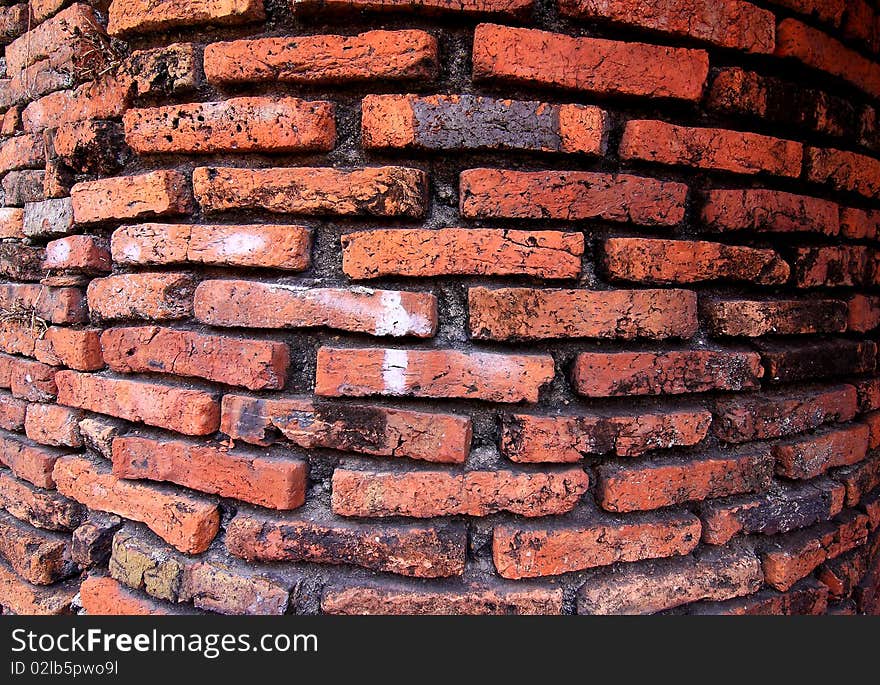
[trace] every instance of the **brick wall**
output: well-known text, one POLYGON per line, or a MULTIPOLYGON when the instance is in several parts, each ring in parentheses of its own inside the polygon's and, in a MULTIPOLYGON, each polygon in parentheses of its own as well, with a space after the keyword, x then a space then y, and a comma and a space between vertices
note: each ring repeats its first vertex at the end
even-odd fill
POLYGON ((880 122, 880 7, 869 0, 269 0, 115 0, 5 2, 0 8, 3 43, 0 254, 0 606, 11 613, 649 613, 879 613, 880 603, 880 379, 875 375, 880 304, 880 122))

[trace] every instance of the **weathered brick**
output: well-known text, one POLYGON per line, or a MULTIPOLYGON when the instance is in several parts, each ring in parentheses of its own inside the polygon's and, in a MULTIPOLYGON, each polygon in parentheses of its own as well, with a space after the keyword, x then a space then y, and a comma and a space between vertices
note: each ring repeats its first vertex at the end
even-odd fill
POLYGON ((246 574, 220 564, 199 562, 192 565, 186 569, 183 581, 182 598, 186 599, 191 598, 195 607, 225 614, 278 615, 287 611, 290 594, 289 589, 277 581, 251 573, 246 574))
POLYGON ((519 288, 492 289, 477 287, 468 290, 468 310, 471 336, 477 339, 501 340, 579 337, 633 339, 642 337, 655 339, 692 337, 697 330, 696 293, 682 290, 558 290, 519 288))
POLYGON ((26 436, 37 443, 59 447, 79 447, 83 444, 78 425, 83 416, 82 412, 58 405, 33 403, 28 406, 25 423, 26 436))
POLYGON ((699 455, 690 459, 668 458, 622 464, 604 463, 598 467, 597 499, 605 510, 616 512, 644 511, 686 502, 766 490, 772 479, 773 461, 768 448, 756 447, 735 452, 699 455))
POLYGON ((640 160, 664 164, 692 166, 700 169, 717 170, 750 175, 762 173, 792 177, 800 177, 803 157, 803 146, 797 142, 756 134, 713 128, 701 128, 680 126, 661 121, 645 120, 631 120, 626 123, 619 151, 621 158, 627 160, 640 160))
POLYGON ((550 526, 533 523, 527 527, 513 524, 497 525, 494 530, 492 546, 494 563, 498 573, 505 578, 514 579, 556 575, 616 563, 686 554, 692 551, 698 543, 700 534, 700 521, 688 513, 629 517, 625 519, 597 517, 550 526))
POLYGON ((131 84, 127 79, 120 79, 111 74, 83 84, 75 89, 54 92, 30 103, 22 112, 22 121, 25 131, 32 132, 57 127, 69 122, 91 119, 110 119, 121 116, 129 103, 131 84))
POLYGON ((710 297, 700 301, 700 313, 711 334, 722 336, 758 337, 765 335, 783 335, 825 333, 840 333, 847 330, 847 304, 841 300, 819 299, 756 300, 752 299, 714 298, 710 297))
POLYGON ((28 30, 28 3, 20 3, 9 6, 0 8, 0 40, 7 41, 15 38, 28 30))
POLYGON ((852 507, 858 505, 867 495, 880 485, 880 458, 876 453, 870 455, 864 460, 854 465, 836 469, 832 473, 832 477, 843 484, 846 489, 846 505, 852 507))
POLYGON ((90 576, 85 579, 80 587, 80 600, 87 616, 160 616, 193 613, 179 608, 147 597, 143 597, 124 587, 117 581, 108 577, 90 576))
POLYGON ((622 456, 637 456, 649 450, 699 444, 706 436, 712 419, 710 412, 698 410, 668 410, 661 413, 652 413, 606 416, 597 415, 543 416, 520 414, 502 416, 500 447, 503 454, 514 462, 576 462, 587 455, 613 453, 622 456))
POLYGON ((779 474, 789 478, 810 478, 823 474, 830 468, 854 464, 864 459, 868 448, 869 429, 867 425, 856 423, 840 428, 823 429, 805 438, 797 438, 778 443, 773 446, 773 455, 777 462, 776 469, 779 474))
POLYGON ((239 451, 233 452, 210 445, 197 445, 178 440, 157 440, 139 437, 118 437, 113 441, 112 452, 113 474, 120 478, 140 480, 168 481, 199 491, 240 500, 275 509, 295 509, 305 502, 306 470, 305 462, 295 459, 268 458, 264 455, 239 451))
POLYGON ((838 385, 830 387, 799 389, 795 391, 766 393, 757 395, 716 399, 714 410, 713 433, 726 442, 735 443, 775 438, 807 431, 831 422, 845 422, 853 419, 858 411, 856 388, 851 385, 838 385))
POLYGON ((856 549, 824 563, 819 569, 817 575, 818 580, 828 586, 831 599, 842 599, 850 596, 868 571, 870 541, 864 547, 856 549))
POLYGON ((92 280, 89 284, 87 291, 89 306, 93 316, 99 320, 130 319, 176 320, 188 317, 192 314, 192 300, 195 289, 195 283, 192 275, 185 273, 138 273, 116 275, 92 280))
POLYGON ((188 435, 206 435, 215 432, 219 425, 220 408, 217 396, 210 392, 144 381, 109 377, 66 370, 55 375, 58 386, 58 403, 133 421, 166 428, 188 435))
POLYGON ((171 0, 150 1, 146 0, 114 0, 110 3, 108 31, 113 36, 161 32, 169 29, 207 24, 236 25, 259 21, 265 18, 263 0, 190 0, 186 2, 178 2, 171 0))
POLYGON ((111 370, 123 373, 166 373, 178 376, 194 376, 230 385, 238 385, 253 389, 279 389, 285 386, 291 353, 286 343, 236 338, 149 326, 129 328, 112 328, 104 331, 101 337, 103 358, 111 370))
POLYGON ((31 237, 44 237, 70 234, 74 229, 73 207, 70 198, 58 198, 31 203, 25 203, 24 208, 23 225, 24 235, 31 237))
POLYGON ((27 402, 13 397, 10 393, 4 392, 0 392, 0 429, 11 431, 23 431, 27 406, 27 402))
POLYGON ((215 225, 159 224, 152 223, 121 227, 112 232, 111 249, 113 260, 119 264, 158 265, 195 263, 219 265, 275 268, 299 271, 306 269, 310 263, 311 231, 303 226, 261 224, 251 225, 215 225))
POLYGON ((410 95, 368 95, 362 102, 362 143, 365 148, 381 149, 386 148, 432 150, 481 149, 579 153, 601 155, 605 152, 609 122, 607 113, 597 107, 578 105, 555 105, 534 101, 505 100, 469 95, 418 96, 410 95))
POLYGON ((775 45, 775 19, 773 13, 741 0, 670 0, 646 6, 637 0, 560 0, 560 10, 563 15, 580 19, 603 20, 675 36, 692 38, 718 46, 755 53, 772 53, 775 45))
POLYGON ((434 80, 438 70, 438 47, 436 37, 419 30, 386 31, 376 30, 351 36, 327 35, 267 38, 214 43, 205 46, 204 65, 206 77, 210 83, 243 83, 263 81, 318 84, 384 80, 434 80))
POLYGON ((14 397, 32 402, 48 402, 55 398, 57 390, 54 378, 57 367, 47 365, 37 361, 15 358, 11 364, 11 390, 14 397))
POLYGON ((462 216, 469 218, 495 218, 552 219, 572 221, 597 218, 610 221, 627 222, 644 225, 676 225, 683 221, 688 188, 683 184, 624 174, 570 171, 546 171, 532 172, 494 169, 470 169, 462 172, 460 178, 460 209, 462 216))
POLYGON ((581 353, 576 357, 572 378, 576 390, 579 394, 592 397, 632 395, 676 394, 722 390, 738 391, 758 387, 764 372, 759 355, 751 352, 700 350, 653 353, 641 352, 581 353))
POLYGON ((604 95, 631 95, 681 99, 695 101, 701 96, 708 72, 708 56, 704 51, 607 40, 595 38, 575 38, 565 35, 536 30, 481 24, 475 30, 473 54, 473 76, 476 81, 496 80, 524 85, 557 87, 604 95))
POLYGON ((695 556, 687 556, 677 559, 629 564, 620 572, 603 571, 591 574, 577 594, 577 614, 596 615, 630 615, 654 613, 699 600, 724 600, 749 594, 760 589, 764 581, 760 561, 752 551, 744 547, 705 551, 695 556))
POLYGON ((70 65, 85 68, 104 64, 104 60, 88 52, 94 49, 95 44, 101 45, 106 39, 103 28, 99 23, 94 10, 86 3, 75 3, 54 17, 38 25, 6 46, 5 53, 8 71, 13 74, 42 59, 49 59, 54 66, 70 65))
POLYGON ((484 516, 501 512, 508 512, 527 517, 558 515, 571 511, 589 486, 589 476, 579 468, 543 473, 521 472, 508 470, 452 472, 440 471, 381 472, 336 468, 332 480, 332 510, 338 515, 354 517, 375 517, 402 516, 420 518, 463 515, 484 516))
POLYGON ((89 273, 98 273, 111 271, 111 256, 106 241, 94 236, 76 235, 50 241, 46 246, 43 268, 78 271, 89 273))
POLYGON ((314 288, 269 284, 250 281, 222 280, 209 280, 201 283, 195 290, 194 307, 196 319, 210 325, 258 328, 292 328, 321 327, 386 336, 433 337, 437 327, 437 298, 428 293, 360 289, 314 288))
POLYGON ((824 615, 827 611, 828 588, 812 578, 799 583, 788 592, 782 593, 772 590, 765 590, 745 597, 719 602, 701 602, 688 607, 688 614, 706 615, 824 615))
POLYGON ((788 382, 826 378, 839 378, 846 375, 866 373, 873 371, 876 365, 877 347, 874 342, 838 339, 831 339, 799 344, 772 342, 763 340, 755 343, 759 350, 766 372, 766 379, 775 382, 788 382))
POLYGON ((220 430, 232 439, 260 445, 272 444, 278 432, 298 446, 308 449, 319 447, 382 456, 402 456, 434 462, 463 463, 468 455, 472 436, 471 419, 461 416, 404 410, 375 406, 336 404, 308 399, 260 398, 228 394, 223 397, 220 430))
POLYGON ((796 582, 810 574, 825 560, 834 558, 866 542, 868 534, 868 516, 850 511, 845 511, 832 522, 819 524, 810 528, 771 537, 760 554, 766 582, 778 590, 785 591, 791 588, 796 582))
POLYGON ((17 478, 4 469, 0 471, 0 506, 15 517, 36 527, 48 530, 69 531, 77 527, 85 517, 85 510, 81 505, 52 490, 48 490, 31 485, 27 481, 17 478))
POLYGON ((197 103, 128 110, 123 117, 126 143, 138 154, 180 153, 329 151, 335 146, 336 135, 333 104, 325 101, 310 102, 296 98, 239 97, 217 102, 197 103))
POLYGON ((828 73, 844 80, 874 97, 880 97, 880 66, 850 49, 834 38, 793 18, 787 18, 778 23, 775 54, 780 57, 796 59, 808 66, 828 73))
POLYGON ((223 167, 198 167, 193 174, 193 186, 196 197, 204 212, 216 212, 237 209, 261 209, 274 213, 309 215, 424 216, 427 204, 427 175, 421 170, 402 167, 373 167, 350 170, 304 167, 264 169, 247 169, 223 167))
POLYGON ((121 66, 120 71, 133 85, 134 93, 139 96, 150 95, 168 95, 192 91, 198 87, 202 80, 201 58, 200 51, 195 43, 173 43, 169 45, 151 49, 134 51, 125 60, 121 66))
POLYGON ((0 145, 0 174, 18 169, 36 169, 42 167, 45 161, 45 148, 42 136, 38 135, 26 134, 9 138, 0 145))
POLYGON ((0 462, 7 466, 14 475, 40 488, 53 489, 55 485, 52 474, 55 463, 65 452, 39 445, 19 435, 2 431, 0 435, 0 462))
POLYGON ((369 348, 354 349, 322 347, 318 349, 315 394, 321 396, 357 396, 384 395, 388 396, 479 399, 494 402, 537 402, 540 388, 551 381, 554 375, 554 361, 549 355, 518 355, 448 350, 416 350, 369 348))
POLYGON ((880 378, 870 378, 857 381, 854 384, 857 390, 859 406, 859 411, 864 412, 880 409, 880 378))
POLYGON ((123 525, 122 519, 114 515, 95 511, 91 511, 85 521, 73 531, 71 542, 71 558, 83 568, 106 567, 110 555, 113 536, 123 525))
POLYGON ((789 266, 776 251, 702 241, 673 240, 638 238, 611 238, 602 242, 603 264, 606 274, 612 279, 644 283, 694 283, 718 280, 744 281, 759 284, 779 284, 787 282, 790 272, 789 266))
POLYGON ((841 207, 840 212, 840 225, 841 233, 844 237, 854 239, 875 239, 880 233, 880 211, 876 210, 867 210, 845 207, 841 207))
POLYGON ((340 615, 560 615, 563 610, 562 588, 490 586, 467 583, 462 585, 448 585, 442 589, 425 588, 421 586, 410 587, 359 585, 331 586, 324 594, 321 601, 322 613, 340 615))
POLYGON ((865 246, 847 245, 838 246, 808 247, 797 248, 793 268, 795 282, 798 287, 845 286, 857 286, 865 282, 868 275, 869 252, 865 246))
POLYGON ((830 185, 837 190, 854 192, 870 198, 876 197, 880 190, 880 161, 861 154, 829 148, 817 148, 809 147, 806 152, 807 176, 809 181, 830 185))
POLYGON ((58 461, 54 474, 59 492, 80 502, 91 509, 113 513, 125 518, 142 522, 157 534, 180 551, 193 554, 203 552, 217 534, 219 527, 219 508, 208 499, 163 488, 119 479, 112 475, 109 468, 86 457, 70 456, 58 461))
POLYGON ((49 585, 72 575, 77 571, 69 557, 69 538, 63 534, 37 529, 19 521, 5 512, 0 512, 0 554, 19 575, 30 583, 41 585, 49 585))
POLYGON ((21 207, 27 203, 34 202, 40 202, 46 199, 44 186, 45 176, 45 170, 19 170, 8 172, 3 178, 2 186, 5 197, 5 204, 10 206, 21 207))
POLYGON ((164 170, 132 176, 117 177, 78 183, 71 188, 74 218, 77 223, 93 223, 120 220, 186 214, 192 209, 189 182, 180 171, 164 170))
POLYGON ((846 6, 846 0, 770 0, 771 4, 788 8, 796 12, 809 16, 814 16, 823 22, 836 26, 840 25, 846 6))
POLYGON ((501 229, 444 228, 440 229, 382 229, 350 233, 342 236, 343 272, 353 279, 366 279, 392 275, 423 277, 446 275, 522 275, 546 278, 577 278, 581 271, 581 261, 584 250, 584 239, 581 233, 553 231, 524 231, 501 229))
POLYGON ((0 243, 0 274, 8 278, 19 280, 38 280, 42 278, 43 272, 42 264, 45 252, 43 248, 14 243, 0 243))
POLYGON ((22 209, 10 207, 0 208, 0 238, 24 238, 23 223, 24 217, 22 209))
POLYGON ((456 15, 487 14, 498 14, 510 17, 522 18, 528 16, 533 7, 534 0, 299 0, 293 11, 304 14, 330 12, 388 11, 422 12, 428 15, 440 14, 448 12, 456 15))
POLYGON ((348 564, 395 574, 424 578, 455 576, 463 573, 466 548, 466 529, 456 524, 376 526, 351 523, 334 519, 324 522, 301 518, 273 518, 240 512, 227 526, 225 543, 231 554, 252 561, 304 561, 328 564, 348 564))
POLYGON ((140 531, 135 532, 132 526, 126 526, 114 534, 112 541, 112 551, 108 566, 111 576, 132 589, 141 590, 156 598, 177 602, 181 594, 184 573, 187 565, 187 558, 165 545, 161 544, 159 540, 140 531))
POLYGON ((104 366, 100 345, 100 331, 96 329, 76 329, 64 327, 51 326, 44 333, 42 337, 36 340, 34 353, 36 358, 43 363, 58 366, 64 366, 81 371, 92 371, 100 369, 104 366))
POLYGON ((4 562, 0 561, 0 605, 7 607, 17 614, 22 615, 60 615, 73 613, 72 605, 79 588, 79 584, 74 582, 57 584, 50 586, 35 586, 22 579, 4 562))
POLYGON ((769 492, 759 495, 750 495, 711 500, 701 503, 700 508, 703 541, 713 545, 726 545, 735 534, 754 534, 773 535, 811 526, 831 519, 843 510, 844 487, 823 478, 801 483, 783 484, 775 483, 769 492))
POLYGON ((52 135, 52 145, 56 157, 67 167, 77 172, 107 175, 112 174, 119 169, 126 153, 121 127, 115 122, 96 120, 67 122, 56 129, 52 135))

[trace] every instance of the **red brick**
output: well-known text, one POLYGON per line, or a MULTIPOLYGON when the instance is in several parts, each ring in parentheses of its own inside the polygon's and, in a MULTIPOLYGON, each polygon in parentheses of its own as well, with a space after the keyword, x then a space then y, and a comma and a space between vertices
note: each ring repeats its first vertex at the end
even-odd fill
POLYGON ((766 335, 783 335, 844 332, 847 328, 847 304, 840 300, 818 299, 756 300, 750 299, 708 298, 700 302, 700 314, 712 335, 755 337, 766 335))
POLYGON ((864 547, 858 548, 825 563, 819 568, 817 575, 819 581, 828 586, 830 596, 834 599, 842 599, 850 596, 866 574, 868 570, 869 559, 868 555, 870 542, 864 547))
POLYGON ((118 479, 112 475, 109 468, 85 457, 70 456, 58 461, 54 473, 59 492, 80 502, 89 508, 113 513, 125 518, 143 523, 157 534, 180 551, 192 554, 203 552, 215 537, 219 528, 219 508, 208 499, 171 490, 118 479))
POLYGON ((55 485, 52 474, 55 463, 65 452, 38 445, 20 435, 4 432, 0 433, 0 462, 9 468, 14 475, 40 488, 53 489, 55 485))
POLYGON ((172 605, 163 603, 154 599, 143 597, 132 591, 125 588, 114 579, 106 577, 90 576, 85 579, 80 588, 80 600, 87 616, 159 616, 190 613, 172 605))
POLYGON ((125 319, 129 318, 161 320, 173 320, 185 318, 192 315, 192 301, 195 285, 192 275, 185 273, 138 273, 117 275, 91 280, 87 292, 89 305, 92 315, 99 320, 125 319))
POLYGON ((720 399, 715 402, 713 433, 726 442, 735 443, 774 438, 807 431, 818 427, 825 423, 850 421, 854 418, 858 410, 856 389, 851 385, 838 385, 816 389, 801 389, 791 392, 779 392, 720 399))
POLYGON ((321 101, 310 102, 296 98, 239 97, 217 102, 197 103, 128 110, 123 117, 126 143, 138 154, 178 153, 330 151, 334 146, 336 137, 333 103, 321 101))
POLYGON ((868 517, 863 514, 856 514, 848 510, 842 514, 832 523, 823 523, 808 529, 785 534, 771 539, 761 554, 765 580, 771 586, 782 591, 790 589, 796 582, 810 574, 825 560, 834 558, 865 543, 868 533, 868 517))
POLYGON ((172 43, 172 44, 151 49, 134 51, 122 63, 120 71, 124 78, 131 82, 134 93, 139 96, 150 95, 170 95, 194 90, 202 83, 201 48, 193 43, 172 43))
MULTIPOLYGON (((34 99, 52 92, 71 87, 76 82, 76 72, 82 73, 87 66, 74 65, 71 69, 71 62, 78 59, 83 53, 75 54, 68 48, 49 48, 51 55, 47 58, 41 58, 18 71, 11 74, 0 97, 0 109, 8 106, 19 107, 34 99)), ((96 65, 101 64, 103 60, 96 53, 94 61, 96 65)), ((77 49, 81 50, 84 45, 80 44, 77 49)))
POLYGON ((830 185, 837 190, 858 193, 870 198, 876 197, 880 191, 880 161, 867 156, 851 152, 828 148, 817 148, 809 147, 807 151, 807 176, 809 181, 830 185))
POLYGON ((830 468, 854 464, 864 459, 867 451, 869 431, 868 426, 856 423, 848 426, 820 431, 805 438, 794 439, 775 444, 773 448, 773 455, 777 462, 776 470, 779 474, 789 478, 810 478, 823 474, 830 468))
POLYGON ((873 450, 880 446, 880 412, 875 411, 864 415, 861 420, 869 427, 869 434, 868 449, 873 450))
POLYGON ((462 585, 447 585, 442 589, 415 587, 399 587, 360 585, 333 586, 326 590, 321 601, 322 613, 336 615, 555 615, 563 613, 563 596, 561 588, 488 586, 467 583, 462 585))
POLYGON ((28 405, 25 426, 27 437, 38 443, 59 447, 81 447, 82 440, 77 423, 83 418, 82 412, 65 407, 49 404, 33 404, 28 405))
POLYGON ((766 379, 775 382, 788 382, 826 378, 839 378, 847 375, 865 373, 873 371, 876 365, 877 346, 874 342, 836 339, 798 344, 761 341, 755 343, 760 351, 762 361, 766 369, 766 379))
POLYGON ((16 358, 11 361, 11 390, 14 397, 32 402, 44 402, 51 401, 55 397, 57 390, 54 378, 57 367, 47 365, 37 361, 21 359, 16 358))
POLYGON ((789 278, 789 266, 774 250, 728 245, 714 242, 636 238, 611 238, 603 242, 603 266, 609 278, 642 283, 694 283, 724 279, 762 284, 784 284, 789 278))
POLYGON ((846 0, 769 0, 773 4, 779 6, 788 8, 796 12, 809 16, 814 16, 824 22, 835 26, 839 26, 846 7, 846 0))
POLYGON ((699 444, 706 436, 711 422, 711 413, 704 411, 668 410, 661 413, 651 413, 609 416, 591 415, 559 416, 541 416, 521 414, 502 416, 500 447, 502 453, 514 462, 537 463, 556 462, 577 462, 587 455, 613 453, 622 456, 638 456, 649 450, 699 444))
POLYGON ((77 528, 73 532, 71 543, 71 555, 75 562, 84 568, 106 567, 110 555, 113 536, 123 526, 123 519, 114 515, 94 511, 89 513, 88 518, 77 528))
POLYGON ((508 512, 527 517, 558 515, 571 511, 588 489, 589 476, 579 468, 543 473, 520 472, 508 470, 452 472, 436 470, 427 471, 389 472, 366 471, 337 468, 333 473, 331 506, 335 514, 352 517, 377 517, 400 516, 423 518, 439 516, 485 516, 501 512, 508 512))
POLYGON ((373 167, 350 170, 301 167, 292 168, 252 169, 213 167, 198 167, 193 174, 193 186, 196 197, 204 212, 216 212, 237 209, 260 209, 274 213, 309 215, 350 215, 422 217, 427 209, 427 177, 424 171, 402 167, 373 167))
POLYGON ((702 128, 679 126, 660 121, 644 120, 631 120, 626 123, 618 154, 625 160, 640 160, 665 164, 692 166, 701 169, 718 170, 744 174, 755 174, 764 173, 792 177, 800 177, 803 157, 803 146, 797 142, 750 133, 713 128, 702 128))
POLYGON ((611 291, 514 288, 491 289, 476 287, 468 290, 468 305, 471 336, 477 339, 499 340, 580 337, 628 339, 643 337, 658 339, 673 337, 689 338, 697 331, 696 295, 690 291, 676 290, 615 290, 611 291))
POLYGON ((28 30, 28 3, 21 3, 5 7, 0 8, 0 37, 4 42, 9 39, 13 39, 17 37, 28 30))
POLYGON ((767 590, 744 597, 716 603, 712 602, 700 603, 691 606, 688 613, 700 615, 768 615, 772 616, 789 615, 824 615, 827 610, 827 587, 811 578, 800 583, 787 593, 780 593, 773 590, 767 590))
POLYGON ((196 0, 183 4, 170 0, 151 1, 147 0, 113 0, 110 4, 109 13, 108 32, 114 36, 161 32, 180 27, 198 26, 204 24, 236 25, 264 20, 265 16, 263 0, 196 0))
POLYGON ((213 265, 275 268, 304 271, 310 264, 311 231, 301 226, 263 224, 245 225, 141 224, 121 227, 113 232, 111 243, 112 259, 119 264, 158 265, 196 263, 213 265))
POLYGON ((81 505, 54 491, 35 487, 27 482, 17 478, 4 470, 0 470, 0 506, 15 517, 36 527, 48 530, 70 531, 80 525, 85 516, 85 511, 81 505))
POLYGON ((23 225, 23 210, 18 208, 8 207, 0 208, 0 238, 24 238, 23 225))
POLYGON ((671 515, 644 517, 632 517, 625 520, 601 517, 552 526, 533 524, 527 527, 511 524, 495 526, 492 546, 494 563, 498 573, 505 578, 514 579, 556 575, 616 563, 686 554, 693 550, 698 543, 700 534, 700 521, 688 513, 671 515))
POLYGON ((96 329, 79 329, 51 326, 45 332, 42 337, 36 340, 34 354, 38 360, 47 364, 58 366, 64 366, 81 371, 92 371, 100 369, 104 366, 100 345, 100 331, 96 329))
POLYGON ((321 396, 358 396, 381 395, 386 396, 479 399, 494 402, 537 402, 540 388, 552 380, 554 373, 553 358, 547 355, 520 355, 473 352, 468 353, 451 350, 414 350, 371 348, 353 349, 322 347, 318 349, 315 394, 321 396))
POLYGON ((326 12, 359 12, 363 11, 390 12, 402 11, 413 12, 422 12, 427 15, 439 14, 448 12, 457 15, 467 15, 498 14, 510 17, 523 18, 529 15, 533 7, 533 0, 299 0, 294 7, 294 12, 307 14, 311 12, 319 14, 326 12))
POLYGON ((46 247, 45 258, 42 265, 44 269, 54 269, 80 271, 87 273, 98 273, 111 271, 111 258, 106 241, 94 236, 76 235, 50 241, 46 247))
POLYGON ((260 445, 272 444, 278 432, 298 446, 308 449, 325 448, 382 456, 407 457, 434 462, 463 463, 469 452, 472 434, 471 421, 467 417, 373 406, 338 404, 307 399, 261 398, 227 394, 223 397, 221 431, 233 439, 260 445))
POLYGON ((597 499, 605 510, 616 512, 645 511, 686 502, 766 490, 772 479, 773 462, 768 448, 753 448, 735 453, 723 452, 701 455, 689 460, 675 458, 619 464, 601 464, 598 469, 597 499))
POLYGON ((533 101, 505 100, 469 95, 442 95, 422 97, 413 95, 367 95, 362 102, 362 143, 365 148, 380 149, 384 148, 434 150, 476 149, 481 150, 526 150, 604 155, 610 121, 606 112, 594 106, 572 105, 555 105, 533 101))
POLYGON ((45 252, 44 248, 14 243, 1 243, 0 248, 0 275, 17 280, 38 280, 42 278, 43 274, 42 264, 45 252))
POLYGON ((71 189, 75 222, 80 223, 92 223, 109 221, 185 214, 191 210, 191 199, 188 180, 180 171, 163 170, 132 176, 117 177, 78 183, 71 189))
POLYGON ((13 397, 10 393, 0 392, 0 429, 11 431, 23 431, 27 406, 27 402, 13 397))
POLYGON ((4 512, 0 512, 0 556, 24 579, 33 584, 48 585, 74 574, 76 570, 69 557, 69 538, 59 533, 39 530, 24 523, 4 512))
POLYGON ((436 38, 426 32, 418 30, 384 31, 369 31, 352 36, 326 35, 267 38, 214 43, 205 47, 204 68, 209 83, 281 82, 317 84, 383 80, 434 80, 438 70, 438 47, 436 38))
POLYGON ((7 45, 5 51, 8 73, 13 74, 40 60, 48 59, 54 67, 75 66, 83 69, 105 64, 103 58, 95 59, 90 51, 101 52, 95 49, 95 45, 102 46, 106 40, 106 35, 98 20, 94 10, 87 4, 79 2, 73 4, 56 16, 33 27, 26 33, 7 45))
POLYGON ((242 386, 251 389, 279 389, 285 386, 291 354, 287 345, 280 342, 235 338, 150 326, 130 328, 112 328, 103 332, 101 339, 104 360, 112 371, 124 373, 166 373, 178 376, 195 376, 225 384, 242 386))
POLYGON ((840 222, 841 232, 844 237, 854 239, 876 239, 880 231, 880 210, 867 210, 845 207, 840 208, 840 222))
POLYGON ((65 370, 55 375, 58 386, 58 403, 133 421, 166 428, 188 435, 206 435, 215 432, 219 425, 220 406, 216 395, 207 391, 184 388, 151 382, 108 377, 65 370))
POLYGON ((3 178, 2 186, 5 196, 5 201, 7 205, 19 207, 31 202, 40 202, 46 199, 45 186, 45 169, 34 170, 20 170, 8 172, 3 178))
MULTIPOLYGON (((42 331, 42 326, 36 321, 10 319, 10 320, 0 322, 0 351, 9 355, 15 355, 34 356, 35 343, 42 331)), ((4 364, 10 372, 13 362, 11 358, 5 358, 4 364)), ((8 380, 7 387, 11 387, 11 374, 8 380)))
POLYGON ((393 275, 420 277, 447 275, 528 275, 547 279, 560 278, 578 278, 585 244, 581 233, 553 231, 525 231, 498 229, 445 228, 441 229, 383 229, 350 233, 342 236, 343 270, 352 279, 367 279, 393 275))
POLYGON ((58 127, 66 123, 91 119, 110 119, 121 116, 128 105, 130 98, 130 82, 111 74, 92 81, 85 83, 75 89, 54 92, 30 103, 22 112, 22 121, 25 131, 31 132, 58 127))
POLYGON ((466 550, 466 529, 457 524, 377 526, 351 523, 334 519, 324 522, 295 518, 276 518, 240 513, 228 524, 225 543, 231 554, 252 561, 304 561, 325 564, 347 564, 390 573, 421 578, 456 576, 463 573, 466 550))
POLYGON ((688 189, 684 184, 622 174, 570 171, 546 171, 532 172, 492 169, 469 169, 460 174, 460 209, 462 216, 469 218, 495 218, 554 219, 572 221, 597 218, 609 221, 626 222, 645 225, 677 225, 683 220, 688 189))
POLYGON ((10 136, 22 130, 21 119, 21 107, 16 105, 9 108, 2 117, 2 123, 0 123, 0 135, 6 136, 10 136))
POLYGON ((722 47, 741 50, 754 53, 772 53, 775 45, 775 19, 772 13, 740 0, 670 0, 646 6, 639 0, 561 0, 560 11, 564 16, 590 20, 602 20, 680 37, 692 38, 722 47))
POLYGON ((36 169, 42 167, 45 161, 45 149, 42 136, 25 134, 8 139, 0 145, 0 173, 6 172, 18 169, 36 169))
POLYGON ((874 97, 880 97, 880 66, 845 46, 834 38, 795 19, 788 18, 781 21, 777 27, 776 56, 795 59, 810 67, 826 72, 844 80, 874 97))
POLYGON ((846 505, 852 507, 858 505, 867 495, 880 485, 880 457, 876 454, 871 454, 864 460, 856 464, 837 469, 832 474, 833 478, 843 484, 846 489, 846 505))
POLYGON ((840 246, 807 247, 797 248, 793 269, 797 287, 846 286, 861 285, 866 279, 869 255, 866 246, 842 245, 840 246))
POLYGON ((4 562, 0 561, 0 605, 12 610, 17 615, 60 615, 73 613, 72 607, 73 601, 79 589, 79 583, 64 583, 46 587, 35 586, 22 579, 4 562))
POLYGON ((209 445, 197 445, 178 440, 156 440, 138 437, 119 437, 114 440, 112 450, 113 474, 120 478, 142 480, 166 481, 199 491, 231 498, 275 509, 295 509, 304 503, 307 472, 306 464, 302 460, 269 458, 263 455, 244 452, 235 452, 209 445))
POLYGON ((871 378, 858 381, 854 383, 857 391, 859 404, 859 411, 864 412, 880 409, 880 378, 871 378))
POLYGON ((212 326, 230 326, 256 328, 291 328, 324 327, 340 330, 368 333, 379 336, 398 336, 433 337, 437 328, 437 298, 428 293, 360 289, 354 290, 335 288, 310 288, 234 280, 208 280, 196 287, 194 302, 195 318, 212 326))
POLYGON ((524 85, 557 87, 604 95, 629 95, 683 99, 697 101, 701 96, 708 72, 708 55, 703 51, 615 41, 593 38, 575 38, 565 35, 536 30, 481 24, 475 30, 473 54, 473 76, 476 81, 495 80, 524 85))
POLYGON ((588 582, 581 587, 577 595, 577 614, 592 615, 628 615, 651 614, 700 600, 724 600, 750 594, 760 589, 764 581, 760 562, 753 552, 745 547, 705 551, 695 557, 628 564, 619 572, 602 571, 589 576, 588 582))
POLYGON ((749 352, 698 350, 654 353, 644 352, 582 353, 576 357, 572 378, 576 390, 579 394, 591 397, 634 395, 676 394, 722 390, 738 391, 758 387, 763 373, 759 355, 749 352))

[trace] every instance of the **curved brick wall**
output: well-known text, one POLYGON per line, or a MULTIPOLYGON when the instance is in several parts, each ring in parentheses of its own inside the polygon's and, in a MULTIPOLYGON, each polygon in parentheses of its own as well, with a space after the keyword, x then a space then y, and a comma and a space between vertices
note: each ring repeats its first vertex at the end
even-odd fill
POLYGON ((289 613, 428 612, 477 613, 877 613, 880 609, 880 381, 875 376, 879 297, 880 157, 880 11, 870 0, 371 0, 114 0, 107 5, 48 0, 6 3, 0 9, 3 42, 0 244, 0 606, 13 613, 289 613))

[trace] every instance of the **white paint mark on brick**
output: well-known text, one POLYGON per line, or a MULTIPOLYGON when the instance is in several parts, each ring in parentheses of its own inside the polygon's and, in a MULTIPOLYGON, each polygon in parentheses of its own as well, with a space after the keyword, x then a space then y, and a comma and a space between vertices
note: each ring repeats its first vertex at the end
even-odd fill
POLYGON ((402 395, 406 394, 408 385, 406 376, 406 372, 408 365, 408 350, 386 349, 384 353, 382 368, 383 388, 385 393, 395 395, 402 395))

